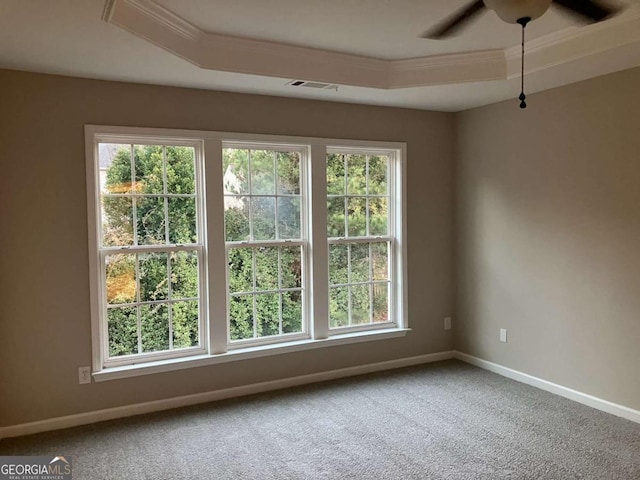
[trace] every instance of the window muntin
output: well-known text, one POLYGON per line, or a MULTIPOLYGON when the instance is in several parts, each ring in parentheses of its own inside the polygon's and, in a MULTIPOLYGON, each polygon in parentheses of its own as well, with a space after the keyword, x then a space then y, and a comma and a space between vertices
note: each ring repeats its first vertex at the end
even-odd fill
MULTIPOLYGON (((87 142, 92 308, 95 371, 160 360, 156 366, 171 367, 164 359, 183 356, 201 363, 203 354, 222 354, 233 349, 244 357, 274 347, 254 348, 262 344, 281 344, 286 348, 300 348, 297 340, 335 338, 339 342, 362 338, 361 333, 378 329, 385 336, 388 328, 407 327, 404 237, 404 148, 402 144, 136 128, 86 126, 87 142), (169 273, 165 282, 155 276, 174 267, 180 252, 191 253, 198 273, 196 298, 169 273), (106 185, 109 156, 104 156, 104 144, 125 151, 131 174, 106 185), (169 147, 193 148, 193 181, 176 182, 167 163, 182 165, 169 147), (232 338, 229 315, 231 301, 244 305, 245 328, 232 338), (327 176, 328 154, 339 158, 343 167, 332 178, 327 176), (260 270, 268 258, 274 266, 278 257, 278 275, 265 278, 260 270), (228 237, 223 225, 232 213, 242 220, 228 237), (244 268, 229 276, 229 263, 239 251, 244 268), (123 337, 110 354, 108 312, 112 318, 112 335, 123 337), (225 148, 246 151, 231 162, 225 159, 225 148), (331 218, 330 200, 340 204, 341 219, 331 218), (103 210, 106 203, 120 221, 110 222, 103 210), (191 346, 194 318, 198 324, 197 346, 191 346), (230 164, 243 173, 224 178, 230 164), (251 150, 256 150, 256 169, 249 169, 251 150), (341 316, 331 313, 330 298, 332 294, 341 316), (168 317, 181 314, 185 325, 177 325, 168 317), (292 165, 300 172, 285 182, 292 165), (184 212, 193 204, 195 222, 184 212), (330 224, 343 226, 337 234, 329 229, 330 224), (232 288, 229 278, 239 277, 232 288)), ((116 368, 108 375, 121 375, 116 368)))
POLYGON ((359 153, 341 153, 333 151, 327 154, 327 234, 329 238, 385 236, 389 234, 389 155, 370 155, 359 153))
POLYGON ((329 329, 365 329, 375 325, 394 323, 391 316, 393 296, 391 277, 394 243, 392 218, 393 184, 391 180, 391 164, 393 153, 358 151, 351 151, 344 149, 332 149, 327 152, 327 227, 329 258, 329 329))
POLYGON ((342 242, 329 244, 330 325, 330 327, 335 328, 359 325, 375 324, 389 321, 389 298, 390 282, 388 265, 390 256, 389 251, 390 242, 365 242, 349 243, 342 242))
POLYGON ((269 246, 271 247, 229 247, 229 327, 231 342, 300 333, 304 333, 302 295, 302 250, 301 246, 291 247, 269 246))
POLYGON ((97 153, 100 209, 99 256, 101 262, 102 308, 105 365, 130 363, 133 356, 159 358, 192 354, 194 350, 203 350, 202 329, 201 280, 203 244, 200 240, 196 166, 196 149, 194 145, 97 142, 97 153))
POLYGON ((228 330, 230 346, 249 343, 261 343, 279 341, 292 337, 309 336, 304 314, 304 281, 306 249, 302 204, 304 191, 302 178, 304 149, 259 147, 253 148, 241 144, 223 148, 223 176, 225 223, 225 238, 227 245, 228 330))

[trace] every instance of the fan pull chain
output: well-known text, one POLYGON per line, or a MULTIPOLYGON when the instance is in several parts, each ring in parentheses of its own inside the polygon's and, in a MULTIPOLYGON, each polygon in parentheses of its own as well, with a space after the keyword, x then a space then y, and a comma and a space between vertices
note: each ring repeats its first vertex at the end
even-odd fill
POLYGON ((520 108, 524 110, 527 106, 526 101, 526 96, 524 92, 524 80, 525 58, 525 28, 528 23, 531 19, 530 17, 524 17, 517 20, 517 24, 518 22, 522 27, 522 32, 521 69, 521 92, 518 98, 520 101, 520 108))

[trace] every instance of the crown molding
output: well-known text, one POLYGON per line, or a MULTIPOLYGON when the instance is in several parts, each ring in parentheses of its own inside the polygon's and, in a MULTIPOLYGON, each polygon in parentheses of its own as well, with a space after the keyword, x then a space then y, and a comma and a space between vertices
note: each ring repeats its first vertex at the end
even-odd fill
POLYGON ((209 33, 204 33, 198 47, 200 54, 199 67, 207 69, 261 75, 291 79, 301 78, 307 80, 375 88, 388 88, 388 62, 384 60, 285 44, 209 33))
POLYGON ((110 14, 102 16, 104 21, 118 26, 204 69, 259 75, 289 79, 299 79, 380 89, 389 89, 503 79, 506 74, 506 62, 502 50, 459 53, 402 60, 386 60, 325 50, 205 32, 151 0, 108 0, 110 14))
MULTIPOLYGON (((618 48, 635 43, 640 44, 640 6, 635 6, 627 9, 624 15, 620 15, 604 22, 578 27, 572 27, 525 42, 526 54, 525 73, 534 73, 576 60, 610 51, 614 51, 618 48)), ((521 45, 505 49, 508 79, 519 77, 521 70, 521 45)))
POLYGON ((123 3, 128 4, 129 8, 136 9, 156 22, 174 33, 183 37, 188 40, 197 41, 203 32, 193 25, 159 4, 151 0, 107 0, 116 3, 123 3))
MULTIPOLYGON (((520 46, 504 49, 457 53, 396 60, 387 60, 326 50, 205 32, 152 0, 106 0, 103 20, 126 30, 203 69, 291 79, 299 79, 344 85, 382 89, 392 89, 511 79, 520 74, 520 46)), ((571 27, 527 42, 526 72, 531 73, 551 68, 567 62, 623 47, 633 43, 640 43, 640 7, 628 9, 624 14, 604 22, 579 28, 571 27)))
POLYGON ((108 24, 111 20, 111 16, 114 8, 115 1, 117 0, 106 0, 103 8, 103 12, 101 17, 103 21, 107 22, 108 24))
POLYGON ((402 60, 393 60, 388 62, 390 81, 387 88, 393 89, 432 85, 451 84, 504 79, 506 75, 506 64, 504 50, 491 50, 438 55, 402 60))

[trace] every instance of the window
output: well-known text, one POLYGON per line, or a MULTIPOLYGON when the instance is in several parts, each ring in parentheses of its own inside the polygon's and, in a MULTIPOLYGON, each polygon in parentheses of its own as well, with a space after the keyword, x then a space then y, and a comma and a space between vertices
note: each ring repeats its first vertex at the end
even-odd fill
POLYGON ((389 181, 389 154, 366 151, 351 151, 340 149, 331 149, 327 157, 327 232, 329 247, 329 275, 330 325, 331 329, 364 328, 389 323, 390 289, 389 263, 392 258, 389 254, 394 238, 389 206, 393 196, 389 193, 394 184, 389 181))
POLYGON ((97 142, 99 219, 98 250, 101 274, 100 283, 102 294, 100 305, 105 340, 104 365, 130 364, 132 357, 153 359, 194 354, 204 350, 201 340, 203 315, 200 270, 203 260, 203 244, 201 240, 199 187, 196 158, 200 156, 200 149, 194 144, 160 143, 112 143, 107 139, 97 142))
POLYGON ((225 146, 223 153, 223 168, 225 231, 228 260, 228 271, 227 275, 229 332, 231 345, 280 340, 285 336, 291 337, 305 335, 308 331, 303 313, 303 289, 304 279, 303 260, 306 250, 301 219, 304 189, 301 180, 301 160, 306 158, 305 149, 290 149, 277 150, 260 146, 256 148, 241 146, 225 146))
POLYGON ((404 335, 407 328, 406 309, 403 192, 404 144, 395 144, 152 129, 86 126, 87 177, 94 372, 98 379, 212 363, 296 349, 404 335))

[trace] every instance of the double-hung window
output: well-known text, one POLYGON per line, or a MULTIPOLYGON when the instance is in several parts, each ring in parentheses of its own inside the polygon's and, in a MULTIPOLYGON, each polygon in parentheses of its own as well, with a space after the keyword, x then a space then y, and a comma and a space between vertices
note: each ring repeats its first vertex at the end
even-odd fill
POLYGON ((329 270, 330 328, 340 331, 369 329, 374 327, 381 328, 393 322, 393 316, 389 316, 389 308, 393 305, 390 270, 394 265, 392 254, 394 249, 395 227, 391 213, 394 184, 391 180, 390 157, 391 153, 386 151, 377 152, 371 149, 360 150, 340 148, 331 148, 327 156, 327 229, 329 257, 329 270))
POLYGON ((231 347, 250 344, 289 340, 308 337, 307 318, 303 315, 305 295, 306 222, 303 222, 303 206, 306 202, 306 187, 303 181, 302 169, 308 160, 307 149, 303 147, 258 145, 224 143, 223 148, 223 166, 225 237, 228 266, 227 278, 229 339, 231 347))
POLYGON ((125 143, 125 138, 98 137, 94 154, 96 166, 94 180, 98 190, 94 204, 96 224, 95 245, 99 259, 97 283, 99 287, 100 346, 103 366, 110 366, 204 353, 206 349, 201 333, 205 331, 202 274, 204 252, 200 176, 201 142, 164 140, 160 138, 139 138, 125 143))
POLYGON ((93 370, 98 380, 323 346, 404 335, 407 330, 404 231, 404 144, 158 129, 86 126, 87 176, 93 353, 93 370))

